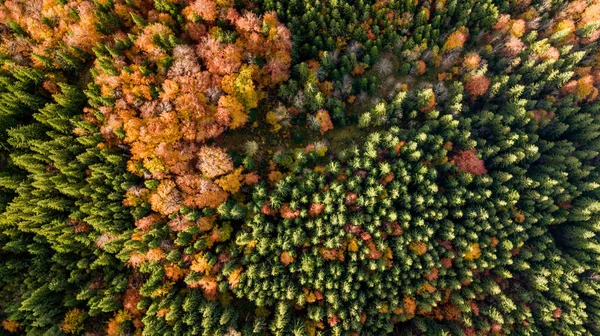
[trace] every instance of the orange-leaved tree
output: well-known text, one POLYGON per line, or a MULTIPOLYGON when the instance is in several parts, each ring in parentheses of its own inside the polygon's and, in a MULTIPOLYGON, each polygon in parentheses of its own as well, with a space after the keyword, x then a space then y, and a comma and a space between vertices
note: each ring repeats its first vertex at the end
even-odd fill
POLYGON ((239 13, 231 1, 196 0, 184 2, 183 16, 176 19, 165 12, 148 11, 146 16, 132 15, 137 26, 127 35, 120 35, 114 41, 95 48, 97 56, 92 72, 94 77, 87 93, 93 107, 86 110, 86 119, 99 125, 107 145, 130 148, 131 155, 127 169, 145 179, 144 185, 131 188, 126 196, 126 204, 150 210, 138 216, 131 240, 140 243, 129 246, 123 253, 132 267, 140 267, 146 263, 159 263, 164 270, 164 285, 151 294, 159 296, 167 292, 166 285, 182 280, 188 287, 201 289, 207 298, 212 300, 219 297, 219 279, 223 278, 228 287, 237 284, 242 268, 224 277, 217 276, 232 253, 228 248, 215 250, 216 246, 230 240, 231 226, 224 221, 218 221, 218 216, 240 218, 243 214, 230 197, 247 184, 258 183, 256 175, 244 173, 243 167, 237 168, 225 149, 211 142, 229 129, 242 128, 248 121, 251 110, 261 107, 268 90, 288 79, 292 48, 290 33, 272 12, 259 17, 252 13, 239 13), (159 244, 148 244, 150 235, 156 234, 156 229, 166 232, 159 244), (179 264, 167 259, 172 250, 178 250, 181 256, 179 264))

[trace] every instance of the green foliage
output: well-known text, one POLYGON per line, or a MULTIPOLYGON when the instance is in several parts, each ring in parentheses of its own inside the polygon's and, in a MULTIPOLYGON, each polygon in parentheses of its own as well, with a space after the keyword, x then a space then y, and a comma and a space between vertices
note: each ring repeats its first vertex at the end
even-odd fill
POLYGON ((256 2, 133 0, 30 2, 0 0, 0 91, 0 333, 36 335, 386 335, 600 335, 600 118, 598 54, 599 1, 550 1, 542 4, 501 0, 393 1, 263 0, 256 2), (220 100, 228 89, 255 98, 249 123, 220 100), (289 39, 284 28, 271 25, 278 20, 290 29, 292 42, 291 78, 278 86, 261 84, 258 77, 287 77, 289 39), (245 120, 230 130, 203 123, 211 118, 229 124, 234 117, 245 120), (247 79, 255 88, 237 85, 241 63, 249 70, 247 79), (146 149, 126 141, 128 137, 154 141, 146 149), (185 148, 168 137, 178 132, 187 140, 185 148), (252 40, 269 35, 270 51, 252 40), (83 27, 94 31, 89 42, 80 36, 83 27), (211 60, 228 70, 206 71, 211 60), (210 43, 210 60, 199 56, 210 43), (129 152, 141 157, 130 162, 129 152), (277 20, 264 13, 276 11, 277 20))
POLYGON ((95 126, 76 118, 85 100, 81 91, 70 85, 59 83, 60 91, 49 100, 43 94, 31 97, 41 109, 34 113, 28 124, 14 127, 7 132, 7 144, 10 148, 10 164, 15 166, 11 175, 3 178, 3 188, 11 188, 14 196, 3 213, 0 222, 2 248, 1 281, 0 286, 3 297, 0 307, 5 319, 17 321, 23 325, 27 334, 63 333, 59 328, 68 309, 82 306, 90 317, 88 330, 103 329, 102 321, 122 306, 117 299, 126 288, 115 284, 126 282, 128 276, 114 255, 121 248, 117 238, 131 226, 131 215, 121 203, 125 189, 134 182, 129 175, 124 173, 125 157, 97 147, 99 140, 95 126), (79 137, 72 134, 76 126, 79 130, 79 137), (90 146, 88 138, 95 139, 90 146))

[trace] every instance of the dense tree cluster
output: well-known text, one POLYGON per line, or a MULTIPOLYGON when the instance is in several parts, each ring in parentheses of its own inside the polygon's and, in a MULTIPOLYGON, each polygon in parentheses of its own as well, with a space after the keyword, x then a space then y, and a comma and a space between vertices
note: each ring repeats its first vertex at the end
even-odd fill
POLYGON ((127 290, 128 274, 122 272, 122 265, 114 255, 124 246, 118 235, 132 227, 132 217, 129 210, 122 204, 123 192, 135 182, 124 170, 127 157, 104 148, 101 135, 94 125, 84 121, 80 117, 85 98, 82 91, 65 83, 56 83, 60 91, 52 95, 45 92, 31 92, 28 88, 41 82, 45 76, 41 71, 7 62, 2 65, 15 77, 6 76, 4 97, 6 121, 12 115, 21 117, 9 128, 3 128, 6 148, 10 148, 10 156, 3 168, 0 184, 4 198, 10 197, 10 202, 3 204, 3 214, 0 220, 2 245, 2 302, 0 309, 9 319, 5 321, 5 329, 33 334, 51 333, 58 334, 68 329, 75 333, 83 330, 85 318, 89 320, 93 328, 102 329, 105 319, 120 308, 119 298, 127 290), (28 115, 23 113, 29 108, 39 109, 28 115))
POLYGON ((0 0, 0 334, 13 335, 494 335, 594 335, 600 333, 600 100, 600 2, 596 0, 551 1, 457 0, 435 1, 390 0, 328 1, 302 0, 0 0))
POLYGON ((303 1, 281 1, 263 0, 264 6, 269 9, 276 10, 279 17, 289 21, 290 28, 293 33, 293 56, 297 63, 292 80, 281 87, 281 95, 287 98, 297 107, 313 111, 324 108, 330 111, 335 121, 342 126, 354 121, 355 116, 347 112, 346 105, 364 103, 377 91, 388 91, 400 82, 393 75, 423 74, 429 60, 441 58, 443 54, 462 48, 470 35, 492 27, 498 15, 500 5, 491 1, 450 1, 446 2, 382 1, 335 2, 303 1), (439 32, 451 32, 448 36, 439 32), (398 60, 393 54, 401 56, 398 60))

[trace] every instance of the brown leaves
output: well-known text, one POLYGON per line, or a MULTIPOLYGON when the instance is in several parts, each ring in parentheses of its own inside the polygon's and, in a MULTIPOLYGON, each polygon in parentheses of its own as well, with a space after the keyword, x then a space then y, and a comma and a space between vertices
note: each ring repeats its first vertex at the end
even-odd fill
POLYGON ((400 141, 395 145, 394 149, 397 153, 399 156, 401 148, 405 145, 405 142, 404 141, 400 141))
POLYGON ((138 315, 140 312, 137 307, 138 304, 142 298, 141 293, 140 295, 139 289, 132 285, 131 281, 129 281, 129 284, 123 296, 123 308, 128 311, 134 315, 138 315))
POLYGON ((347 223, 349 224, 344 225, 344 229, 347 233, 354 234, 359 234, 362 232, 362 228, 360 226, 351 224, 352 223, 347 223))
POLYGON ((452 268, 452 259, 448 258, 444 258, 440 259, 440 261, 445 268, 448 269, 452 268))
POLYGON ((547 111, 542 109, 537 109, 532 111, 533 119, 535 119, 538 124, 539 124, 544 120, 551 120, 555 117, 555 113, 551 111, 547 111))
POLYGON ((117 336, 121 335, 120 327, 124 322, 129 321, 133 318, 131 315, 128 311, 124 310, 119 310, 121 311, 116 312, 114 316, 107 324, 106 335, 111 336, 117 336))
POLYGON ((211 230, 214 226, 214 223, 216 219, 216 216, 210 216, 208 217, 203 217, 199 218, 196 222, 197 227, 203 232, 211 230))
POLYGON ((194 224, 183 216, 179 215, 168 222, 168 225, 171 230, 176 232, 179 231, 184 231, 186 230, 194 224))
POLYGON ((563 209, 568 209, 566 210, 573 208, 573 207, 570 201, 565 201, 555 204, 559 207, 563 209))
POLYGON ((481 57, 477 53, 473 52, 467 54, 464 58, 463 65, 466 70, 471 71, 477 69, 479 66, 481 61, 481 57))
POLYGON ((209 71, 209 72, 220 75, 232 74, 238 71, 242 64, 242 54, 244 50, 240 46, 233 44, 226 44, 221 42, 217 39, 210 37, 206 37, 198 46, 198 51, 205 63, 209 71))
POLYGON ((473 261, 480 258, 481 254, 481 251, 479 243, 473 243, 471 244, 470 244, 466 252, 465 253, 464 259, 466 260, 473 261))
POLYGON ((443 51, 451 51, 458 48, 462 48, 469 36, 467 28, 463 27, 459 27, 456 31, 450 34, 443 47, 443 51))
POLYGON ((446 319, 451 321, 455 321, 459 319, 462 313, 460 309, 454 305, 450 304, 444 308, 444 315, 446 319))
POLYGON ((478 75, 467 79, 465 87, 466 91, 474 98, 481 96, 485 94, 489 88, 491 82, 490 79, 482 75, 478 75))
POLYGON ((324 206, 323 204, 315 203, 311 203, 308 213, 308 214, 310 217, 314 217, 322 213, 324 206))
POLYGON ((139 268, 146 260, 146 258, 145 254, 140 253, 136 252, 133 252, 130 256, 127 263, 133 267, 135 268, 139 268))
POLYGON ((334 316, 329 316, 327 319, 329 326, 333 326, 332 327, 339 323, 341 321, 339 317, 336 315, 332 315, 334 316))
POLYGON ((366 66, 367 65, 360 63, 362 64, 356 64, 353 69, 351 73, 352 75, 357 76, 363 74, 365 70, 366 66))
POLYGON ((376 260, 380 259, 383 255, 383 253, 377 249, 377 248, 374 243, 370 240, 369 240, 365 242, 369 251, 368 256, 371 259, 376 260))
POLYGON ((420 256, 426 253, 427 251, 427 244, 421 241, 414 241, 409 244, 408 248, 420 256))
POLYGON ((270 206, 269 202, 268 201, 262 206, 261 211, 261 213, 265 215, 273 216, 277 213, 276 210, 272 209, 270 206))
POLYGON ((317 110, 316 118, 320 126, 320 132, 322 135, 329 130, 334 129, 333 124, 330 118, 330 116, 327 110, 322 109, 318 111, 317 110))
POLYGON ((348 205, 352 205, 356 203, 357 198, 357 194, 353 192, 348 192, 350 191, 346 192, 345 200, 345 204, 348 205))
POLYGON ((193 21, 193 16, 198 16, 204 20, 210 22, 216 21, 217 15, 217 4, 212 0, 196 0, 183 10, 183 14, 189 19, 187 20, 193 21))
POLYGON ((478 158, 476 154, 476 149, 472 149, 470 150, 462 150, 452 157, 457 168, 457 171, 462 172, 466 172, 471 173, 475 175, 480 175, 488 173, 486 167, 485 169, 484 161, 478 158))
POLYGON ((166 256, 163 250, 159 248, 149 248, 145 255, 145 260, 150 261, 159 261, 163 260, 166 256))
POLYGON ((161 23, 153 23, 148 25, 144 28, 142 32, 134 42, 135 46, 140 50, 144 52, 144 56, 148 57, 153 60, 157 60, 159 56, 165 55, 165 53, 160 46, 155 43, 154 36, 158 35, 167 36, 172 35, 173 31, 167 26, 161 23))
POLYGON ((476 315, 474 316, 479 316, 479 307, 476 303, 475 301, 471 301, 471 311, 476 315))
POLYGON ((272 184, 276 184, 275 183, 283 178, 283 174, 279 171, 275 170, 272 170, 268 175, 269 182, 272 184))
POLYGON ((513 57, 517 56, 520 52, 524 50, 525 46, 525 45, 521 40, 521 39, 511 35, 507 37, 503 47, 501 51, 502 55, 506 57, 513 57))
POLYGON ((373 238, 371 236, 368 232, 364 231, 360 233, 360 236, 361 240, 365 241, 369 241, 373 238))
POLYGON ((215 183, 208 179, 203 178, 197 175, 187 175, 185 176, 176 177, 177 184, 185 196, 184 200, 184 204, 189 207, 196 207, 201 208, 206 206, 214 208, 218 207, 222 202, 226 201, 228 197, 228 193, 223 190, 215 183))
POLYGON ((415 298, 411 297, 404 297, 403 302, 404 306, 403 307, 403 312, 409 319, 414 317, 416 310, 417 307, 415 298))
POLYGON ((177 281, 185 276, 186 272, 184 269, 180 268, 177 264, 173 263, 166 263, 164 266, 165 274, 168 278, 174 281, 177 281))
POLYGON ((344 250, 342 248, 338 248, 328 249, 324 247, 320 247, 322 248, 319 248, 319 252, 324 259, 328 261, 339 260, 343 262, 345 258, 344 254, 344 250))
POLYGON ((436 94, 432 91, 434 90, 429 90, 427 100, 423 103, 425 104, 421 106, 419 110, 425 113, 430 111, 435 107, 437 103, 435 95, 436 94))
POLYGON ((389 234, 392 236, 398 236, 402 235, 404 231, 403 230, 400 225, 396 222, 389 224, 389 226, 388 226, 391 231, 389 234))
POLYGON ((383 185, 386 185, 394 180, 395 176, 393 172, 388 173, 385 177, 383 177, 381 181, 383 185))
POLYGON ((227 173, 233 171, 233 162, 227 153, 222 148, 207 146, 203 146, 197 153, 198 161, 197 166, 204 175, 209 178, 213 178, 227 173))
POLYGON ((417 75, 422 75, 427 71, 427 67, 426 63, 422 60, 417 60, 415 63, 415 68, 417 75))
POLYGON ((426 292, 430 294, 434 293, 434 292, 438 289, 432 285, 428 283, 423 283, 420 288, 417 292, 418 293, 426 292))
POLYGON ((323 300, 323 296, 321 292, 317 290, 316 289, 312 290, 308 288, 303 288, 303 293, 306 299, 306 302, 311 303, 313 303, 317 301, 323 300))
POLYGON ((552 314, 554 318, 559 319, 562 315, 562 309, 560 308, 556 308, 553 312, 552 314))
POLYGON ((162 180, 157 189, 150 197, 150 203, 152 207, 152 210, 165 215, 168 215, 178 211, 181 205, 182 197, 180 191, 176 189, 176 186, 174 182, 169 180, 162 180))
POLYGON ((258 183, 260 179, 259 175, 255 172, 251 172, 244 175, 244 183, 247 185, 253 185, 258 183))
POLYGON ((281 253, 280 257, 280 261, 286 266, 295 261, 295 258, 292 256, 286 251, 285 251, 281 253))
POLYGON ((284 203, 281 207, 280 210, 280 214, 282 218, 289 219, 293 219, 300 215, 300 211, 298 210, 291 210, 288 203, 284 203))
POLYGON ((438 279, 438 269, 435 267, 433 267, 429 273, 424 276, 426 280, 432 281, 438 279))
POLYGON ((196 282, 189 284, 189 287, 194 288, 201 288, 203 292, 206 299, 211 300, 216 300, 218 297, 218 284, 215 277, 210 275, 206 275, 196 282))
POLYGON ((580 101, 589 100, 587 101, 592 101, 596 99, 598 95, 598 89, 595 88, 594 83, 594 78, 591 74, 587 74, 576 80, 570 81, 561 88, 561 93, 566 94, 564 95, 574 94, 578 96, 580 101))
POLYGON ((144 231, 148 231, 151 227, 153 225, 159 222, 162 218, 163 217, 158 214, 151 214, 151 215, 144 217, 140 219, 135 222, 135 226, 140 229, 144 231))
POLYGON ((514 214, 514 218, 515 222, 520 224, 524 222, 526 218, 523 212, 522 212, 519 211, 514 214))

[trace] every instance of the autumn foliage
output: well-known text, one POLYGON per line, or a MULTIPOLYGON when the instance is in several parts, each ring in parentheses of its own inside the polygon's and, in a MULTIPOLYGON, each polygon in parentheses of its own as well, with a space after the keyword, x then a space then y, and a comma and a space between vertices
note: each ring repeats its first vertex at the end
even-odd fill
POLYGON ((474 98, 481 96, 485 94, 489 88, 490 84, 490 79, 482 75, 477 75, 467 80, 465 87, 466 91, 474 98))
POLYGON ((319 123, 320 127, 320 133, 323 134, 329 130, 333 129, 333 124, 330 118, 328 111, 324 110, 318 110, 317 113, 316 117, 319 123))
POLYGON ((599 175, 600 0, 516 1, 101 0, 0 0, 0 275, 0 334, 33 335, 310 335, 460 334, 467 335, 599 334, 599 268, 599 175))
POLYGON ((459 27, 458 29, 449 35, 443 47, 444 51, 451 51, 463 47, 467 40, 469 36, 468 31, 465 27, 459 27))
POLYGON ((69 58, 78 62, 83 62, 85 56, 92 53, 92 48, 98 43, 108 41, 118 35, 118 31, 110 28, 105 24, 97 24, 100 18, 108 14, 121 22, 122 28, 132 27, 131 13, 138 14, 148 10, 153 1, 145 0, 128 1, 120 0, 114 1, 114 5, 108 12, 106 9, 100 10, 94 1, 86 0, 46 0, 42 1, 20 0, 8 0, 0 3, 0 23, 11 23, 23 31, 27 35, 20 38, 13 39, 7 31, 0 32, 0 52, 8 54, 21 63, 49 70, 56 67, 68 69, 74 64, 70 64, 69 58), (61 57, 56 57, 58 51, 61 57))
POLYGON ((477 157, 475 148, 470 150, 462 150, 452 157, 457 168, 458 172, 466 172, 471 173, 476 175, 487 174, 487 169, 485 168, 484 161, 477 157))
MULTIPOLYGON (((251 110, 256 109, 266 97, 266 90, 274 88, 289 77, 291 42, 289 31, 272 12, 259 16, 250 12, 240 12, 228 1, 197 0, 185 2, 182 22, 177 22, 170 14, 153 12, 136 18, 133 42, 125 45, 117 39, 98 49, 93 71, 95 76, 89 89, 103 102, 86 110, 87 119, 99 125, 107 145, 112 148, 127 146, 131 154, 127 167, 130 172, 140 176, 148 182, 143 186, 130 187, 124 203, 130 206, 149 205, 152 213, 136 221, 136 231, 131 234, 131 240, 142 242, 157 227, 165 228, 172 233, 159 244, 151 247, 143 244, 129 250, 128 265, 138 268, 149 262, 162 265, 166 277, 163 285, 151 295, 159 297, 168 292, 175 282, 185 281, 187 287, 200 289, 206 299, 215 300, 219 294, 217 276, 230 253, 221 251, 217 265, 202 252, 183 257, 186 262, 178 264, 168 261, 167 255, 182 241, 175 242, 178 233, 199 230, 188 243, 205 251, 229 239, 231 228, 217 225, 215 211, 246 184, 258 183, 258 175, 244 172, 244 167, 236 167, 224 147, 210 143, 229 129, 242 128, 247 124, 251 110), (213 212, 199 212, 209 207, 213 212)), ((116 334, 127 316, 123 312, 109 323, 108 334, 116 334)), ((227 275, 230 286, 237 285, 242 269, 227 275)), ((332 127, 326 111, 322 117, 324 128, 332 127)), ((288 218, 298 214, 283 208, 281 213, 288 218)), ((169 310, 160 310, 157 314, 164 317, 169 310)))
POLYGON ((131 147, 132 159, 128 169, 137 174, 149 174, 158 179, 184 177, 194 173, 199 169, 206 177, 213 178, 232 170, 231 162, 227 162, 226 154, 216 148, 203 147, 202 143, 221 134, 229 128, 240 128, 247 122, 249 109, 255 108, 264 95, 264 88, 276 85, 289 77, 290 47, 289 31, 279 23, 273 14, 266 14, 262 19, 250 13, 240 14, 233 8, 225 7, 221 8, 211 1, 196 1, 184 9, 189 25, 197 25, 196 19, 200 17, 204 19, 203 29, 194 28, 205 32, 200 36, 190 36, 199 43, 195 46, 177 44, 175 31, 163 23, 151 22, 141 30, 132 47, 116 59, 100 59, 96 61, 97 76, 94 81, 102 95, 115 100, 115 104, 99 107, 98 112, 103 116, 102 131, 109 142, 114 144, 125 143, 131 147), (223 38, 227 32, 212 24, 218 15, 233 25, 237 37, 233 42, 223 38), (147 58, 159 67, 157 72, 148 71, 148 65, 140 65, 147 58), (265 63, 262 67, 249 63, 250 59, 265 58, 265 63))

